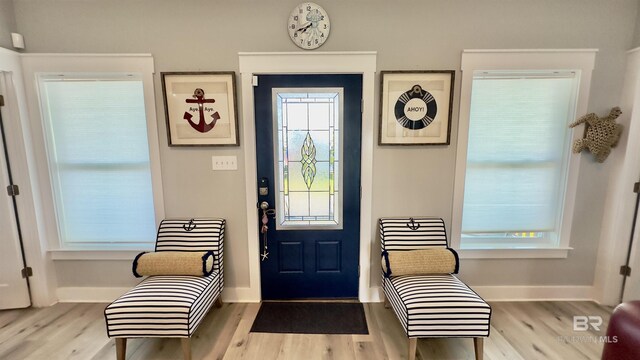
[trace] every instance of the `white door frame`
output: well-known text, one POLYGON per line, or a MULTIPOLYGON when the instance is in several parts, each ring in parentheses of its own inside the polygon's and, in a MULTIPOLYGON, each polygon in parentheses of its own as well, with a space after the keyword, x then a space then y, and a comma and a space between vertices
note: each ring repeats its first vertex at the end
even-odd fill
POLYGON ((234 296, 243 301, 261 302, 258 218, 257 205, 257 172, 255 118, 253 88, 253 74, 288 74, 311 73, 316 74, 329 73, 333 74, 344 73, 363 75, 363 94, 361 173, 361 185, 362 191, 360 221, 360 255, 359 300, 363 302, 380 301, 376 289, 370 289, 371 255, 371 246, 375 238, 372 234, 372 192, 374 129, 374 82, 377 52, 306 52, 254 53, 240 52, 239 57, 239 66, 241 77, 243 134, 245 165, 248 255, 250 282, 249 288, 239 288, 234 296))
MULTIPOLYGON (((618 305, 622 287, 622 277, 619 272, 620 266, 625 264, 629 244, 630 232, 634 219, 635 198, 632 189, 640 174, 640 144, 637 140, 640 135, 640 47, 628 51, 624 85, 620 104, 623 114, 621 123, 625 123, 623 133, 618 145, 612 152, 607 197, 605 204, 594 281, 594 297, 596 301, 606 305, 618 305)), ((640 228, 636 228, 634 244, 635 251, 638 251, 637 239, 640 228)))
POLYGON ((7 146, 10 157, 14 181, 20 188, 20 195, 16 198, 21 226, 25 254, 27 265, 33 269, 33 275, 30 279, 30 289, 32 305, 36 307, 43 307, 51 305, 57 301, 56 290, 56 276, 53 262, 46 252, 46 243, 41 225, 37 220, 43 217, 37 177, 35 154, 33 152, 33 142, 29 125, 29 115, 26 101, 21 54, 4 48, 0 48, 0 62, 3 66, 0 70, 12 72, 12 77, 16 91, 17 109, 13 109, 14 114, 17 118, 5 122, 5 129, 7 137, 7 146))

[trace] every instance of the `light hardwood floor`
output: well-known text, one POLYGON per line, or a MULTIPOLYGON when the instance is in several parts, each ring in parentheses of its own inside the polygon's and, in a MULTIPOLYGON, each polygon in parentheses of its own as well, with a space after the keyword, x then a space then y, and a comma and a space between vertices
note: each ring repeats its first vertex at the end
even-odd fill
MULTIPOLYGON (((400 324, 391 309, 385 309, 381 303, 365 304, 365 308, 370 335, 313 335, 248 333, 259 308, 259 304, 225 304, 219 310, 213 307, 192 339, 193 359, 281 359, 302 360, 325 359, 406 359, 408 343, 400 324)), ((484 343, 484 359, 515 359, 599 359, 602 349, 599 337, 605 334, 611 309, 588 302, 497 302, 491 304, 493 309, 491 335, 484 343), (602 316, 603 323, 601 331, 573 332, 573 315, 602 316)), ((103 314, 105 304, 70 304, 66 303, 40 309, 8 310, 0 311, 0 360, 41 359, 46 360, 65 359, 115 359, 115 342, 107 338, 103 314)), ((419 339, 417 359, 474 359, 473 341, 469 339, 419 339)), ((127 359, 181 359, 180 339, 129 339, 127 346, 127 359)))

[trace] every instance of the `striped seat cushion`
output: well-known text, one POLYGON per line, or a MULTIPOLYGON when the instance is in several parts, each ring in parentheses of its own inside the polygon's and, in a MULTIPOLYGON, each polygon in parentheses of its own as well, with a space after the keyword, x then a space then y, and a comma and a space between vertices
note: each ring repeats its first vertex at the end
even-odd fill
POLYGON ((413 275, 383 278, 383 288, 386 296, 409 337, 485 337, 489 336, 491 308, 483 299, 457 278, 453 275, 413 275))
POLYGON ((146 279, 134 288, 109 305, 105 310, 105 314, 108 337, 190 337, 194 332, 204 317, 214 301, 220 294, 222 290, 219 272, 215 271, 207 277, 189 276, 153 276, 146 279))

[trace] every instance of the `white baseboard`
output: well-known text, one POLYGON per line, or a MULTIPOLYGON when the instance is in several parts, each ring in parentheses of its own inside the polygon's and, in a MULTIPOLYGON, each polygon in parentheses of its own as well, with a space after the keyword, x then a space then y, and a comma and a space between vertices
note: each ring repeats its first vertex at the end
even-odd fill
MULTIPOLYGON (((470 287, 487 301, 595 301, 593 286, 472 286, 470 287)), ((93 303, 100 302, 111 302, 132 288, 128 287, 61 287, 56 290, 59 302, 93 303)), ((247 287, 227 288, 222 292, 222 301, 231 303, 244 302, 260 302, 260 296, 251 288, 247 287)), ((383 302, 382 287, 371 287, 365 296, 360 296, 360 301, 364 303, 371 302, 383 302)))
POLYGON ((131 287, 61 287, 57 289, 58 302, 86 303, 98 303, 102 302, 109 303, 113 301, 123 294, 131 289, 131 287))
POLYGON ((487 301, 594 301, 594 290, 593 286, 469 286, 487 301))
POLYGON ((261 301, 260 295, 255 292, 252 288, 248 287, 239 287, 233 288, 229 287, 225 287, 222 293, 222 302, 239 303, 256 303, 261 301))
POLYGON ((367 293, 362 296, 362 293, 359 298, 360 302, 365 303, 369 303, 380 302, 384 301, 382 287, 376 286, 372 287, 370 287, 367 293))
MULTIPOLYGON (((487 301, 586 301, 596 301, 594 295, 594 286, 469 286, 476 292, 487 301)), ((369 293, 369 301, 366 301, 361 298, 361 302, 379 302, 383 301, 382 287, 371 287, 369 293)))
MULTIPOLYGON (((57 289, 58 301, 64 303, 98 303, 102 302, 109 303, 113 301, 133 287, 61 287, 57 289)), ((258 302, 261 300, 247 287, 240 287, 236 288, 224 288, 221 299, 225 302, 258 302)))

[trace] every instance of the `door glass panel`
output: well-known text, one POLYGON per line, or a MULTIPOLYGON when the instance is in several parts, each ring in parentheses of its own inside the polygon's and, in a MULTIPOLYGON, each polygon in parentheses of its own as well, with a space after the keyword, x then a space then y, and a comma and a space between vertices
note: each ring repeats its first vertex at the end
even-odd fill
POLYGON ((274 88, 272 93, 274 113, 274 152, 276 179, 276 224, 278 230, 295 229, 342 229, 342 154, 343 88, 274 88))

